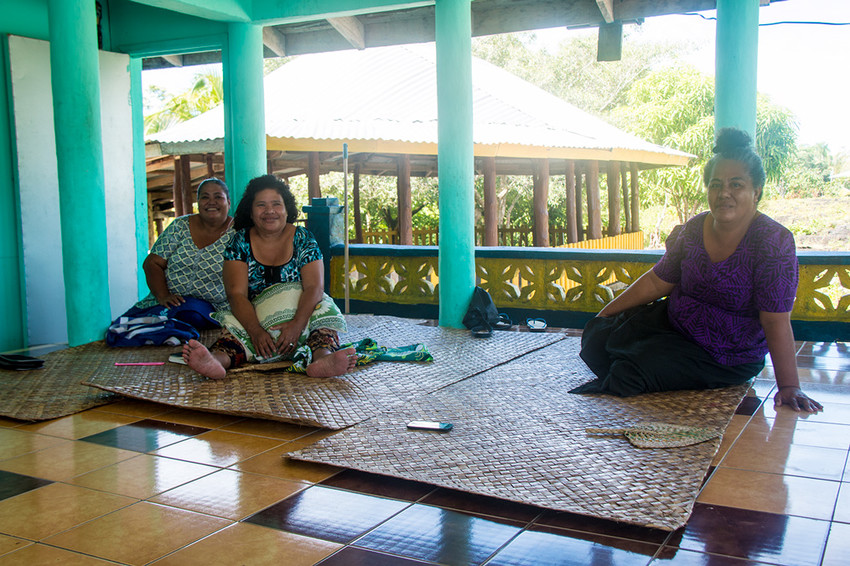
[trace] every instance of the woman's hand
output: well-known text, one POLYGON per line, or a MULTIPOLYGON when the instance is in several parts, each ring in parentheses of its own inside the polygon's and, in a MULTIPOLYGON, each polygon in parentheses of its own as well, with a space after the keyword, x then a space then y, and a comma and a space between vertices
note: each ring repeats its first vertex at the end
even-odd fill
POLYGON ((776 394, 774 398, 776 408, 785 405, 798 412, 803 411, 812 413, 816 413, 824 409, 821 404, 805 395, 799 387, 793 386, 782 386, 776 394))
POLYGON ((160 297, 157 297, 157 300, 160 305, 167 308, 179 306, 185 302, 185 299, 180 295, 169 292, 169 293, 160 297))
POLYGON ((248 331, 256 354, 264 358, 272 357, 278 353, 275 342, 271 335, 264 329, 261 328, 255 331, 248 331))
POLYGON ((291 320, 271 327, 270 330, 279 330, 280 334, 276 341, 276 351, 282 354, 292 354, 298 346, 298 341, 304 329, 294 320, 291 320))

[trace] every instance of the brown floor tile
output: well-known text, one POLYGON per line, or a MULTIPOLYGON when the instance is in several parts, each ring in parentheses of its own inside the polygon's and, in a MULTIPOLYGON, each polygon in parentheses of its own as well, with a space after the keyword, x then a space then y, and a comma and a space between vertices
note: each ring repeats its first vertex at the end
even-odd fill
POLYGON ((33 543, 30 541, 21 539, 16 537, 0 534, 0 557, 6 554, 20 549, 33 543))
POLYGON ((321 482, 322 485, 344 489, 351 491, 406 501, 417 501, 432 492, 437 488, 429 484, 363 472, 355 470, 347 469, 321 482))
POLYGON ((780 437, 760 438, 757 430, 750 431, 749 426, 730 450, 720 465, 721 468, 733 468, 770 473, 840 481, 842 475, 848 450, 793 444, 789 443, 789 439, 780 437))
POLYGON ((64 566, 100 566, 113 565, 115 563, 93 557, 41 544, 33 544, 4 556, 0 559, 1 566, 30 566, 54 564, 64 566))
POLYGON ((70 483, 139 499, 145 499, 214 472, 218 468, 204 465, 145 454, 137 454, 134 458, 73 478, 70 483))
POLYGON ((585 565, 604 566, 644 566, 660 547, 655 544, 552 528, 535 529, 523 531, 493 557, 487 564, 494 566, 559 566, 570 565, 581 566, 585 565))
POLYGON ((342 470, 338 467, 321 464, 293 460, 285 456, 284 445, 238 463, 232 466, 233 469, 281 478, 309 483, 316 483, 326 479, 342 470))
POLYGON ((307 487, 304 483, 232 470, 221 470, 185 484, 151 498, 150 501, 184 509, 200 512, 233 520, 240 520, 288 497, 307 487))
POLYGON ((360 536, 410 505, 406 502, 350 492, 321 486, 312 486, 295 495, 257 513, 245 520, 248 522, 302 535, 345 544, 360 536))
POLYGON ((497 520, 493 520, 421 504, 413 504, 356 540, 354 546, 420 560, 451 564, 479 564, 520 533, 521 529, 517 526, 497 520))
POLYGON ((821 422, 826 423, 850 425, 850 404, 838 403, 825 403, 817 396, 816 392, 810 392, 812 398, 820 402, 824 405, 824 410, 816 414, 802 412, 796 412, 789 408, 784 406, 776 408, 772 402, 763 404, 763 410, 765 418, 772 418, 788 420, 802 419, 811 422, 821 422))
POLYGON ((806 341, 798 351, 798 355, 802 355, 820 357, 837 358, 850 359, 850 343, 842 342, 820 342, 806 341))
POLYGON ((44 449, 14 458, 0 461, 0 469, 55 481, 66 481, 78 475, 102 468, 133 457, 139 453, 77 441, 61 440, 61 441, 44 449))
POLYGON ((812 356, 797 354, 797 363, 798 367, 805 368, 824 369, 831 370, 850 371, 850 358, 840 357, 824 357, 820 356, 816 357, 812 356))
POLYGON ((690 550, 791 566, 817 566, 826 541, 830 522, 797 517, 698 503, 684 528, 676 531, 667 545, 690 550))
POLYGON ((21 421, 10 419, 4 417, 0 417, 0 428, 12 428, 17 427, 24 423, 21 421))
POLYGON ((164 415, 174 411, 175 409, 166 405, 144 401, 128 399, 123 399, 112 403, 96 407, 90 410, 119 414, 144 418, 150 418, 164 415))
POLYGON ((836 503, 833 521, 836 521, 844 523, 850 523, 850 483, 845 482, 841 484, 838 498, 836 503))
POLYGON ((798 371, 799 378, 804 389, 811 383, 827 385, 846 385, 850 384, 850 371, 829 370, 805 368, 800 368, 798 371))
POLYGON ((602 535, 660 545, 668 538, 669 532, 661 530, 619 522, 566 512, 546 511, 540 518, 535 521, 535 528, 539 530, 548 527, 554 527, 572 531, 602 535))
POLYGON ((750 420, 750 416, 737 414, 733 416, 722 437, 720 446, 711 463, 712 466, 717 466, 725 456, 729 450, 736 441, 744 428, 750 420))
POLYGON ((18 429, 4 428, 0 428, 0 460, 14 458, 21 455, 37 451, 62 442, 59 438, 38 434, 19 431, 18 429))
POLYGON ((229 566, 236 564, 250 564, 254 566, 311 566, 339 549, 341 545, 326 541, 315 539, 247 523, 237 523, 153 563, 156 566, 184 566, 188 564, 196 564, 229 566))
POLYGON ((703 488, 697 499, 700 503, 780 514, 785 514, 830 521, 838 493, 839 482, 718 467, 707 484, 703 488))
POLYGON ((168 422, 212 429, 216 429, 235 424, 244 420, 244 417, 191 410, 189 409, 176 409, 156 418, 160 420, 168 422))
POLYGON ((657 557, 650 562, 650 566, 661 566, 665 565, 686 566, 757 566, 765 563, 714 554, 705 553, 686 550, 674 547, 663 547, 657 557))
POLYGON ((282 440, 243 434, 219 430, 213 430, 194 437, 160 449, 154 452, 158 455, 220 467, 226 467, 282 445, 282 440))
POLYGON ((544 510, 538 507, 470 493, 444 488, 439 488, 422 499, 420 503, 474 514, 513 520, 523 523, 528 523, 541 516, 544 510))
POLYGON ((0 502, 0 532, 33 540, 40 540, 68 529, 87 521, 135 503, 136 499, 101 492, 62 483, 54 483, 0 502))
POLYGON ((427 566, 434 563, 425 562, 396 556, 350 546, 348 546, 335 553, 315 566, 427 566))
POLYGON ((850 425, 842 425, 830 423, 818 422, 806 419, 772 418, 774 419, 755 419, 747 426, 746 435, 747 440, 759 441, 759 439, 765 443, 772 444, 786 443, 844 450, 850 449, 850 425))
POLYGON ((57 419, 24 425, 15 429, 30 432, 37 432, 41 434, 69 439, 78 439, 138 421, 140 417, 136 417, 93 411, 87 411, 57 419))
POLYGON ((318 430, 318 428, 295 425, 287 423, 257 419, 245 419, 235 423, 221 427, 223 430, 285 440, 295 440, 318 430))
POLYGON ((227 526, 232 523, 224 519, 146 502, 140 502, 104 517, 99 518, 47 539, 46 543, 63 548, 127 564, 146 564, 227 526))
POLYGON ((831 527, 827 544, 822 563, 822 566, 846 566, 848 563, 848 557, 850 557, 850 525, 842 523, 833 523, 831 527))

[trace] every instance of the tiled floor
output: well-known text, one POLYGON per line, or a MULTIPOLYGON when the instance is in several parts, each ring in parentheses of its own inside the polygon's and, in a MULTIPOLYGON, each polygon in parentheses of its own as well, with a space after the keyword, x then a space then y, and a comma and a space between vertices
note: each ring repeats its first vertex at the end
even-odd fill
POLYGON ((482 564, 717 565, 778 564, 794 566, 850 564, 850 348, 845 344, 801 343, 798 358, 806 390, 827 407, 822 414, 807 416, 772 407, 772 370, 768 366, 734 416, 687 527, 671 533, 556 512, 406 481, 320 465, 286 461, 281 456, 330 434, 326 431, 272 422, 180 410, 148 403, 122 401, 54 421, 32 424, 0 419, 0 565, 77 564, 188 564, 363 565, 482 564))

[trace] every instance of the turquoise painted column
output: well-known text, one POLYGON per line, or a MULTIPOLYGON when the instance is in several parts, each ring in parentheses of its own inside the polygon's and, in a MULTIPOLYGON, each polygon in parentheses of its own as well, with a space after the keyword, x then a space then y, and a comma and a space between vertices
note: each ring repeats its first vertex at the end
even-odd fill
POLYGON ((758 22, 759 0, 717 0, 715 112, 715 128, 736 127, 745 130, 755 139, 757 98, 758 22))
POLYGON ((8 36, 2 35, 0 39, 0 318, 3 322, 0 326, 0 352, 18 349, 26 347, 26 303, 24 299, 22 281, 22 256, 20 244, 20 223, 19 208, 15 183, 12 121, 10 120, 11 94, 8 89, 9 80, 8 36))
POLYGON ((134 208, 135 212, 135 230, 138 276, 137 286, 139 298, 146 296, 148 292, 148 288, 144 273, 141 267, 151 245, 149 241, 148 216, 148 199, 145 152, 142 76, 142 59, 131 57, 129 65, 130 79, 131 83, 130 88, 133 147, 134 208))
POLYGON ((230 189, 234 208, 243 194, 247 182, 252 178, 266 173, 266 142, 264 112, 262 26, 240 23, 230 23, 228 27, 228 39, 223 54, 223 65, 225 117, 225 153, 226 181, 230 189))
POLYGON ((50 58, 60 206, 64 282, 69 344, 73 346, 101 339, 111 319, 108 282, 105 195, 101 124, 100 91, 95 4, 89 0, 49 0, 50 58))
POLYGON ((474 166, 471 58, 471 11, 470 0, 437 0, 435 6, 438 120, 439 230, 439 325, 460 328, 475 285, 474 228, 474 166))

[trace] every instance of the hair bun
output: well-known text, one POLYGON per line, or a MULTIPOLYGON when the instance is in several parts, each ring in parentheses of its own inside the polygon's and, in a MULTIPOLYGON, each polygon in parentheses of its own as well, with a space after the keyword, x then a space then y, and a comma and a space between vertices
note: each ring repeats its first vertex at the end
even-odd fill
POLYGON ((718 133, 716 139, 716 144, 712 151, 716 154, 722 154, 739 149, 751 148, 752 140, 748 133, 737 128, 727 127, 721 129, 718 133))

